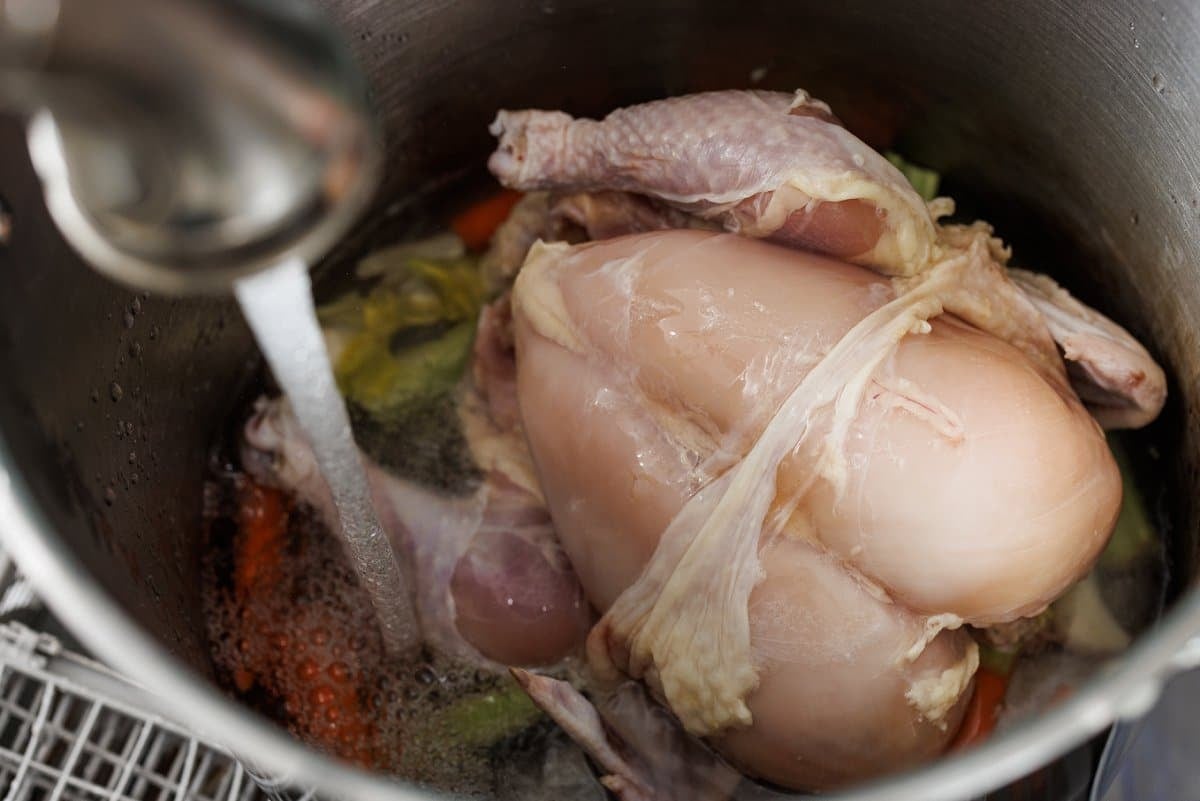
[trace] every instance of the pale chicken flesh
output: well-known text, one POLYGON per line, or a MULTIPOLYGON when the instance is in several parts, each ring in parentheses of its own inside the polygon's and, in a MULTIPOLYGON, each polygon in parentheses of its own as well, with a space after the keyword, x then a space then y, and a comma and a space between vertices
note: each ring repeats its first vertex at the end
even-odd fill
POLYGON ((514 288, 519 400, 526 431, 558 534, 592 602, 607 615, 591 635, 590 654, 600 669, 611 666, 647 679, 689 730, 710 736, 747 771, 790 786, 828 786, 916 763, 941 749, 954 731, 975 665, 974 645, 958 625, 1006 620, 1039 611, 1084 572, 1104 545, 1120 503, 1120 479, 1099 429, 1069 389, 1046 381, 1015 348, 947 317, 938 317, 935 294, 898 297, 889 283, 860 268, 728 235, 675 230, 580 246, 540 246, 529 258, 514 288))
MULTIPOLYGON (((842 127, 825 106, 805 93, 721 91, 667 99, 615 111, 602 120, 575 119, 559 111, 500 111, 491 129, 500 142, 488 165, 503 184, 522 190, 549 189, 562 193, 624 191, 657 199, 734 232, 844 259, 890 276, 917 277, 979 235, 992 233, 986 225, 940 225, 936 219, 952 212, 955 204, 946 197, 925 204, 893 165, 842 127)), ((1099 411, 1098 418, 1110 427, 1140 427, 1156 417, 1165 398, 1165 377, 1138 342, 1119 326, 1078 303, 1062 304, 1033 284, 1008 281, 1002 268, 1009 255, 996 239, 991 250, 995 268, 971 272, 971 291, 947 294, 945 309, 1022 349, 1050 377, 1064 373, 1059 350, 1077 367, 1071 376, 1084 400, 1099 411)), ((606 203, 606 229, 613 232, 612 201, 606 203)), ((654 218, 643 214, 632 220, 640 231, 654 218)))
POLYGON ((937 235, 925 205, 893 165, 838 124, 825 105, 803 93, 733 91, 685 96, 615 111, 601 121, 574 119, 562 112, 501 111, 491 129, 500 142, 488 166, 504 184, 523 190, 550 189, 578 191, 621 190, 659 198, 703 218, 717 221, 732 231, 823 252, 895 275, 912 275, 930 260, 937 235))
MULTIPOLYGON (((364 456, 375 509, 397 552, 406 555, 416 580, 419 618, 425 639, 442 652, 485 666, 552 664, 578 650, 592 619, 573 572, 562 551, 540 495, 522 485, 528 482, 517 452, 515 465, 486 460, 484 479, 474 493, 459 497, 447 496, 393 475, 364 456)), ((283 489, 315 510, 328 526, 338 525, 329 490, 318 471, 312 450, 285 399, 261 400, 243 430, 242 463, 257 481, 283 489)))
POLYGON ((1157 416, 1166 394, 1163 373, 1131 335, 1040 276, 1006 268, 1010 253, 985 223, 942 225, 952 201, 923 203, 899 173, 804 93, 720 92, 623 108, 598 122, 549 111, 501 112, 492 128, 500 143, 489 165, 503 184, 535 192, 547 219, 572 222, 594 240, 648 230, 662 233, 586 245, 534 245, 513 291, 521 416, 555 525, 591 601, 605 614, 589 639, 589 661, 602 678, 642 677, 689 731, 710 741, 746 771, 794 787, 830 787, 918 763, 942 750, 957 725, 979 657, 962 624, 986 626, 1037 614, 1089 569, 1110 534, 1121 502, 1120 478, 1096 420, 1113 427, 1140 426, 1157 416), (748 236, 847 260, 880 273, 754 242, 748 236), (712 227, 714 222, 742 237, 673 229, 712 227))

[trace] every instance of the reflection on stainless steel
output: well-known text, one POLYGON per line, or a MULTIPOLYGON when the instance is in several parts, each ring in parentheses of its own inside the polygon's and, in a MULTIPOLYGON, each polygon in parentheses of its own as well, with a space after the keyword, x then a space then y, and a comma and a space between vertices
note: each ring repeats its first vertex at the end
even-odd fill
POLYGON ((300 4, 249 2, 207 3, 184 0, 114 0, 100 4, 84 0, 6 0, 0 7, 0 101, 30 116, 29 146, 55 220, 73 246, 101 270, 136 286, 172 291, 225 288, 232 279, 291 256, 314 260, 342 235, 371 196, 377 175, 378 147, 360 78, 326 21, 300 4))
POLYGON ((1197 744, 1200 739, 1200 721, 1195 713, 1196 703, 1200 695, 1200 671, 1191 671, 1175 677, 1166 687, 1161 702, 1143 719, 1118 723, 1113 729, 1098 768, 1089 801, 1173 801, 1200 797, 1200 762, 1196 759, 1197 744))

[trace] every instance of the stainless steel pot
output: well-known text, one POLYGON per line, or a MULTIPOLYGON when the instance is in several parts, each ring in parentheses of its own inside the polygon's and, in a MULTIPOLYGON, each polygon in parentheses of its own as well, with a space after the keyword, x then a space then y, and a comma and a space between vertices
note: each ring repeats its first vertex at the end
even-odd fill
MULTIPOLYGON (((827 100, 870 140, 900 131, 899 146, 915 159, 934 166, 1015 243, 1021 262, 1052 272, 1149 341, 1174 378, 1170 408, 1144 439, 1150 459, 1143 471, 1171 537, 1173 580, 1170 608, 1163 622, 1073 699, 983 748, 853 793, 855 799, 959 800, 1014 781, 1102 731, 1115 717, 1143 712, 1163 675, 1199 661, 1200 595, 1188 589, 1196 573, 1200 524, 1200 146, 1200 6, 1188 0, 1128 3, 1122 0, 844 2, 543 0, 515 2, 329 0, 329 8, 357 46, 385 118, 390 157, 376 213, 325 267, 330 273, 363 244, 395 238, 406 215, 449 186, 478 177, 490 143, 485 127, 498 106, 548 106, 591 115, 631 101, 708 88, 757 85, 785 89, 802 86, 827 100)), ((12 228, 0 256, 0 534, 56 611, 95 652, 159 692, 167 710, 261 764, 344 798, 416 798, 418 793, 311 753, 263 719, 227 700, 211 682, 198 594, 200 484, 209 444, 232 405, 232 388, 253 365, 254 347, 233 306, 214 300, 177 301, 131 294, 83 267, 51 227, 16 125, 0 129, 0 195, 12 228)))

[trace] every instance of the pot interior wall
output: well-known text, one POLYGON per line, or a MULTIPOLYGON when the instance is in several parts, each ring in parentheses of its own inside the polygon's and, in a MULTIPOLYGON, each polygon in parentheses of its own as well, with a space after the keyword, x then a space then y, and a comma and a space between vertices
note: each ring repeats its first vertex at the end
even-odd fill
MULTIPOLYGON (((499 106, 542 106, 595 115, 619 105, 669 94, 722 87, 805 88, 829 101, 850 127, 876 146, 890 146, 945 173, 945 188, 999 227, 1023 265, 1050 272, 1149 342, 1174 379, 1170 409, 1140 440, 1144 485, 1170 530, 1176 590, 1188 582, 1195 559, 1200 470, 1200 327, 1200 184, 1200 72, 1195 69, 1200 11, 1181 2, 1147 3, 1134 12, 1121 3, 1047 2, 1014 7, 999 0, 971 3, 777 2, 556 0, 521 3, 329 0, 329 11, 357 46, 384 118, 390 153, 385 186, 374 214, 322 269, 340 274, 363 247, 401 237, 426 199, 447 205, 484 185, 482 165, 492 144, 485 128, 499 106)), ((253 346, 236 310, 226 301, 149 298, 108 283, 83 267, 51 228, 15 124, 0 129, 0 194, 13 216, 13 235, 0 254, 0 432, 63 548, 74 552, 123 607, 169 648, 204 673, 209 668, 198 594, 201 490, 209 447, 232 407, 231 389, 253 368, 253 346)))

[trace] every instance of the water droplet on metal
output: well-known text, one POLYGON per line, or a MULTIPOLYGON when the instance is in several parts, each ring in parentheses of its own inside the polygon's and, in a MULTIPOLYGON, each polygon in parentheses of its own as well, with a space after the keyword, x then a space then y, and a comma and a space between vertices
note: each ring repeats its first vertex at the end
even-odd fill
POLYGON ((119 402, 124 395, 124 391, 120 385, 120 384, 114 381, 109 386, 110 396, 114 402, 119 402))
POLYGON ((1154 90, 1160 94, 1165 93, 1166 84, 1166 80, 1161 73, 1155 73, 1152 77, 1151 82, 1154 90))
POLYGON ((142 352, 142 347, 140 343, 135 341, 129 345, 129 355, 135 359, 140 359, 142 352))
POLYGON ((113 487, 109 486, 104 489, 103 496, 105 504, 111 506, 115 503, 116 497, 116 493, 113 487))
POLYGON ((132 329, 135 323, 135 317, 131 311, 127 310, 123 314, 123 324, 126 329, 132 329))
POLYGON ((93 388, 90 393, 89 397, 93 403, 98 402, 100 398, 100 394, 97 388, 93 388))

